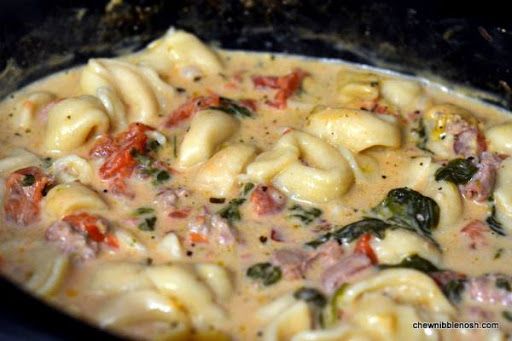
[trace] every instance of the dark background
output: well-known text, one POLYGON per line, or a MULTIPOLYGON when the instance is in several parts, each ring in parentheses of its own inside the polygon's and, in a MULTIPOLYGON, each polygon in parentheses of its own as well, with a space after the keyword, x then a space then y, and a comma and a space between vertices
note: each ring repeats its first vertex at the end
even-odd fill
MULTIPOLYGON (((229 1, 207 0, 174 1, 152 0, 126 1, 111 12, 105 13, 105 1, 23 0, 0 0, 0 98, 24 84, 51 72, 84 62, 91 56, 113 56, 125 47, 138 48, 164 32, 171 25, 188 30, 225 48, 287 52, 315 56, 340 58, 389 68, 411 74, 437 74, 449 81, 487 91, 497 96, 492 102, 507 108, 512 108, 512 21, 505 2, 486 1, 482 2, 414 1, 381 1, 247 0, 229 1), (8 63, 11 67, 8 72, 1 72, 8 63)), ((108 338, 95 330, 49 308, 28 296, 4 280, 0 279, 0 339, 77 339, 108 338)))

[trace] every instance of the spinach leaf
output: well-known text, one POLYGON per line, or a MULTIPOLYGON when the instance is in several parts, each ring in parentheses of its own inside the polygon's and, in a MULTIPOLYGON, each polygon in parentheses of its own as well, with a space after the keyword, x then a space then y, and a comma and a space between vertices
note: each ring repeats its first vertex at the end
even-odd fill
POLYGON ((241 219, 241 215, 239 209, 239 207, 247 200, 244 198, 237 198, 229 201, 228 205, 221 209, 218 213, 221 217, 226 219, 231 223, 233 222, 241 219))
POLYGON ((329 232, 312 241, 306 243, 306 245, 315 248, 332 239, 341 244, 347 244, 357 239, 364 234, 369 233, 381 239, 386 235, 384 233, 386 229, 395 227, 381 220, 373 218, 364 218, 365 219, 352 223, 340 228, 333 232, 329 232))
POLYGON ((428 273, 432 272, 441 271, 436 266, 426 259, 416 254, 405 257, 400 263, 396 264, 383 264, 379 265, 379 269, 400 268, 408 268, 417 270, 428 274, 428 273))
POLYGON ((472 159, 468 158, 466 159, 459 158, 450 161, 447 165, 438 169, 435 174, 435 181, 445 180, 451 182, 455 184, 465 184, 469 182, 478 169, 473 163, 472 159))
POLYGON ((426 147, 426 146, 428 142, 428 138, 425 125, 423 119, 421 118, 418 122, 418 126, 411 131, 415 132, 417 135, 417 140, 416 145, 419 149, 429 153, 434 154, 431 150, 426 147))
POLYGON ((154 216, 153 216, 145 218, 140 224, 139 222, 138 228, 142 231, 154 231, 157 218, 154 216))
POLYGON ((502 277, 497 277, 496 280, 495 284, 497 288, 505 290, 509 292, 512 291, 512 288, 510 283, 506 278, 502 277))
POLYGON ((309 209, 304 208, 297 204, 292 206, 289 210, 293 212, 293 213, 289 215, 289 217, 296 218, 300 220, 303 224, 307 225, 309 224, 317 218, 320 217, 323 212, 320 209, 313 207, 309 209))
POLYGON ((158 185, 163 183, 169 180, 171 177, 168 171, 164 170, 161 170, 157 172, 153 181, 153 183, 154 185, 158 185))
POLYGON ((243 196, 245 196, 256 186, 252 183, 246 183, 243 188, 242 193, 243 196))
POLYGON ((441 288, 444 294, 451 302, 456 303, 460 302, 462 294, 465 288, 465 284, 466 280, 464 279, 455 279, 450 281, 447 284, 441 288))
POLYGON ((255 114, 251 110, 235 101, 231 99, 223 97, 220 97, 220 102, 219 106, 210 107, 210 109, 220 110, 228 114, 236 116, 240 118, 251 117, 255 114))
POLYGON ((506 234, 504 228, 501 223, 497 220, 496 213, 496 209, 495 205, 492 205, 491 215, 487 217, 486 222, 491 230, 497 234, 503 236, 507 235, 506 234))
POLYGON ((305 287, 302 287, 295 291, 294 296, 297 299, 302 300, 311 305, 317 308, 323 308, 327 303, 327 301, 324 295, 319 291, 317 289, 305 287))
POLYGON ((512 312, 507 310, 505 310, 502 312, 502 316, 508 321, 512 322, 512 312))
POLYGON ((394 189, 390 191, 382 202, 372 209, 372 213, 378 218, 390 224, 393 224, 413 231, 431 240, 437 245, 432 236, 432 229, 438 226, 440 210, 438 205, 434 200, 406 187, 394 189))
POLYGON ((152 213, 154 212, 154 209, 149 207, 138 207, 133 213, 134 216, 139 216, 152 213))
POLYGON ((282 273, 280 267, 271 265, 271 263, 265 262, 259 263, 253 265, 247 269, 246 275, 250 278, 254 280, 260 281, 263 285, 268 286, 273 284, 277 282, 281 279, 282 273))
POLYGON ((25 187, 31 186, 35 184, 36 180, 34 175, 30 174, 26 174, 22 180, 21 183, 22 186, 25 187))
POLYGON ((158 150, 161 146, 159 142, 157 140, 153 139, 149 139, 146 144, 146 150, 150 152, 154 152, 158 150))

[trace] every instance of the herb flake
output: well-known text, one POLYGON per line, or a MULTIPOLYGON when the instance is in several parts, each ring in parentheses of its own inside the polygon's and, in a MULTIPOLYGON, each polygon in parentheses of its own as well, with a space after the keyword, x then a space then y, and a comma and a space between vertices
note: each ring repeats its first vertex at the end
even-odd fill
POLYGON ((276 283, 282 278, 282 272, 279 266, 274 266, 268 262, 258 263, 253 265, 247 269, 246 274, 249 278, 261 282, 264 286, 268 286, 276 283))

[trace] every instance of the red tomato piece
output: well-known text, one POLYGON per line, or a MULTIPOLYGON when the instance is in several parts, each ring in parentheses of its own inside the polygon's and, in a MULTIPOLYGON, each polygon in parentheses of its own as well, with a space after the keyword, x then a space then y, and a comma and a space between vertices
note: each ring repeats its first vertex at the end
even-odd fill
POLYGON ((278 90, 275 95, 274 100, 266 103, 279 109, 285 109, 287 105, 287 100, 301 85, 304 78, 310 74, 298 68, 287 75, 281 76, 253 76, 252 78, 253 84, 257 87, 266 87, 278 90))
POLYGON ((146 132, 153 129, 149 126, 139 123, 132 123, 125 132, 119 134, 113 138, 105 137, 101 138, 91 151, 91 155, 96 156, 105 157, 105 161, 101 166, 99 170, 100 178, 104 180, 110 180, 113 192, 126 193, 126 187, 125 180, 131 176, 137 164, 133 152, 144 153, 147 140, 146 132))
POLYGON ((212 95, 210 96, 204 96, 192 98, 187 101, 172 112, 169 119, 166 124, 167 127, 173 127, 177 125, 181 122, 189 118, 199 111, 204 110, 210 107, 218 106, 220 103, 220 97, 216 95, 212 95))
POLYGON ((358 253, 366 255, 371 261, 373 265, 378 263, 378 259, 373 249, 372 248, 370 243, 371 239, 371 235, 367 233, 361 236, 356 243, 354 250, 355 253, 358 253))
POLYGON ((45 189, 51 182, 50 178, 40 169, 36 167, 30 167, 18 170, 9 175, 6 181, 6 185, 4 204, 4 209, 6 220, 25 226, 35 222, 39 218, 40 208, 40 202, 43 197, 45 189))

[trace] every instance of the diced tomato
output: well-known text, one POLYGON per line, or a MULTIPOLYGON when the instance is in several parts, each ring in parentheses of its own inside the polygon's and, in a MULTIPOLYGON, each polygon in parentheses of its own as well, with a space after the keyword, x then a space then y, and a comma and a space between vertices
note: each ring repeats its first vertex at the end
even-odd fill
POLYGON ((133 152, 144 153, 147 140, 146 132, 153 129, 149 126, 139 123, 132 123, 125 132, 118 134, 114 139, 107 137, 101 138, 91 151, 91 155, 104 157, 106 158, 99 170, 100 178, 104 180, 110 180, 113 192, 126 193, 126 187, 125 180, 131 176, 137 163, 134 157, 133 152))
POLYGON ((266 103, 279 109, 285 109, 287 105, 287 100, 301 85, 304 78, 310 74, 300 69, 295 69, 290 74, 283 76, 253 76, 252 78, 253 84, 257 87, 266 87, 278 90, 275 95, 274 100, 266 103))
POLYGON ((258 185, 251 194, 250 201, 257 215, 268 215, 277 213, 281 211, 284 207, 286 203, 286 197, 278 190, 272 186, 268 186, 258 185))
POLYGON ((378 263, 378 259, 373 249, 372 248, 370 243, 371 239, 371 235, 367 233, 361 236, 356 243, 354 250, 355 253, 365 254, 371 261, 373 265, 378 263))
POLYGON ((6 220, 14 222, 17 224, 25 226, 34 222, 38 219, 40 211, 40 203, 44 194, 45 188, 51 184, 50 178, 40 169, 36 167, 30 167, 18 170, 9 175, 6 181, 5 188, 4 209, 6 220))
POLYGON ((189 238, 190 242, 195 243, 208 243, 208 239, 207 236, 204 235, 196 232, 189 232, 189 238))
POLYGON ((485 223, 479 220, 473 220, 461 229, 461 233, 469 238, 470 242, 469 246, 472 250, 482 246, 486 245, 486 236, 485 236, 489 229, 485 223))
POLYGON ((86 234, 92 240, 98 242, 103 242, 105 238, 105 231, 101 231, 99 227, 103 225, 98 217, 91 215, 87 213, 78 213, 76 214, 68 215, 61 220, 68 223, 76 230, 86 234))
POLYGON ((183 208, 185 209, 176 210, 170 213, 169 216, 169 217, 178 219, 182 219, 188 217, 190 213, 191 209, 189 208, 183 208))
POLYGON ((119 248, 119 242, 115 236, 111 234, 107 234, 107 227, 105 223, 102 219, 98 217, 84 212, 73 214, 64 217, 62 220, 70 224, 73 229, 82 233, 86 234, 89 239, 99 243, 103 242, 111 247, 115 248, 119 248))
POLYGON ((116 236, 112 235, 113 234, 109 234, 105 236, 105 241, 104 239, 105 244, 106 244, 113 248, 119 248, 119 242, 116 236))
POLYGON ((167 127, 173 127, 192 116, 197 112, 201 110, 204 110, 210 107, 218 106, 220 103, 220 97, 216 95, 211 95, 209 96, 204 96, 192 98, 180 106, 175 110, 171 114, 169 119, 166 124, 167 127))

